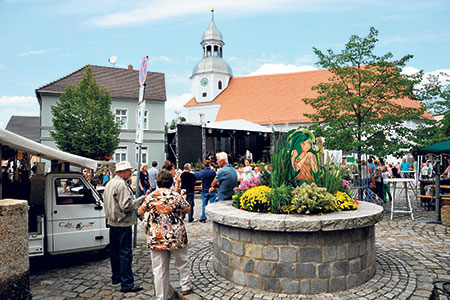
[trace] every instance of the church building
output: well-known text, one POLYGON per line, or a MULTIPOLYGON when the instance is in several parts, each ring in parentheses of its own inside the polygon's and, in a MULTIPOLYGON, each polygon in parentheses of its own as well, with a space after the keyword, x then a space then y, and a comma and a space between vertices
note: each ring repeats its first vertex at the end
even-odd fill
MULTIPOLYGON (((223 57, 223 48, 225 44, 221 33, 217 28, 214 21, 214 14, 212 9, 212 18, 209 26, 203 35, 201 44, 203 48, 203 57, 194 68, 191 78, 192 82, 192 97, 184 106, 187 110, 187 123, 209 123, 239 120, 243 120, 278 130, 284 131, 311 124, 311 120, 303 115, 307 113, 312 114, 316 111, 309 105, 303 102, 302 98, 312 98, 317 96, 317 92, 310 89, 322 82, 327 82, 332 75, 327 69, 290 73, 252 76, 233 77, 231 68, 223 57)), ((405 98, 396 100, 397 103, 405 107, 417 108, 421 106, 420 102, 405 98)), ((414 123, 406 126, 415 127, 414 123)), ((431 118, 427 111, 426 116, 431 118)))

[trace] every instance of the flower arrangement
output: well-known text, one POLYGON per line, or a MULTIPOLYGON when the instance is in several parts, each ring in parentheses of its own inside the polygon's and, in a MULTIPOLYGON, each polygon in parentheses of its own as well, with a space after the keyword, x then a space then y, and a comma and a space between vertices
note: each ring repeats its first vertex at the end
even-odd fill
POLYGON ((247 190, 240 198, 240 207, 245 210, 252 212, 270 212, 271 208, 270 203, 268 196, 272 188, 265 186, 259 186, 247 190))
POLYGON ((295 212, 301 214, 312 214, 323 213, 331 210, 333 203, 335 199, 332 194, 328 193, 326 189, 318 186, 314 183, 310 184, 311 185, 304 183, 292 191, 292 198, 291 203, 295 208, 295 212))
POLYGON ((233 199, 232 205, 237 208, 241 208, 240 203, 240 199, 245 192, 250 189, 256 187, 261 183, 259 178, 258 177, 254 177, 249 180, 242 181, 240 185, 239 186, 234 188, 235 195, 232 197, 232 201, 233 199))
POLYGON ((351 199, 351 198, 347 193, 338 191, 335 195, 335 201, 333 201, 332 208, 333 211, 354 210, 358 209, 359 202, 356 200, 351 199))

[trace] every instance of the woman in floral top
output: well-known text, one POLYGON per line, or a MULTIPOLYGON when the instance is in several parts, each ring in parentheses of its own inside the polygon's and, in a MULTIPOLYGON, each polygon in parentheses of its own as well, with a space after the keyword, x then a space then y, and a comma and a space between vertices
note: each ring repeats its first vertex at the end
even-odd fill
POLYGON ((188 260, 187 248, 188 238, 183 220, 190 207, 186 200, 179 193, 169 190, 173 183, 173 178, 171 173, 166 170, 162 170, 157 176, 156 180, 159 188, 149 195, 139 209, 138 214, 143 222, 143 226, 147 236, 147 244, 150 249, 155 285, 156 295, 156 299, 167 300, 169 293, 169 270, 170 256, 173 255, 175 259, 175 264, 180 273, 180 284, 183 295, 187 295, 192 291, 189 280, 190 274, 190 264, 188 260))

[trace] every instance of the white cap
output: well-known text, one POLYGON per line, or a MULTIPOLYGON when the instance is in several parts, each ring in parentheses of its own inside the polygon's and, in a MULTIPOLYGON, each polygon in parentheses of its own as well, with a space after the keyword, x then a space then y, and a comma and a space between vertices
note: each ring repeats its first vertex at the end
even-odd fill
POLYGON ((131 164, 127 161, 123 161, 116 164, 116 171, 121 171, 129 169, 131 170, 132 168, 131 164))

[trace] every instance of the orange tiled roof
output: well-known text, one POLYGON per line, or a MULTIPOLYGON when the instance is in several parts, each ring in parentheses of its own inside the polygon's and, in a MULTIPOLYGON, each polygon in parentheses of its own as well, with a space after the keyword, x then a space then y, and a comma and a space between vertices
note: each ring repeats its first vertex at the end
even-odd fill
MULTIPOLYGON (((333 75, 326 69, 318 70, 292 73, 238 77, 233 77, 230 81, 228 88, 225 90, 211 102, 207 103, 197 103, 194 97, 183 106, 188 107, 215 104, 221 104, 220 108, 215 121, 223 121, 237 119, 243 119, 260 124, 269 124, 271 120, 274 124, 293 123, 306 123, 312 121, 303 115, 305 113, 314 113, 315 111, 311 106, 304 103, 301 99, 316 97, 318 93, 310 89, 322 82, 327 82, 333 75)), ((395 102, 405 107, 419 107, 422 105, 418 101, 414 101, 410 99, 397 99, 395 102)), ((427 111, 423 117, 429 118, 433 118, 427 111)))

